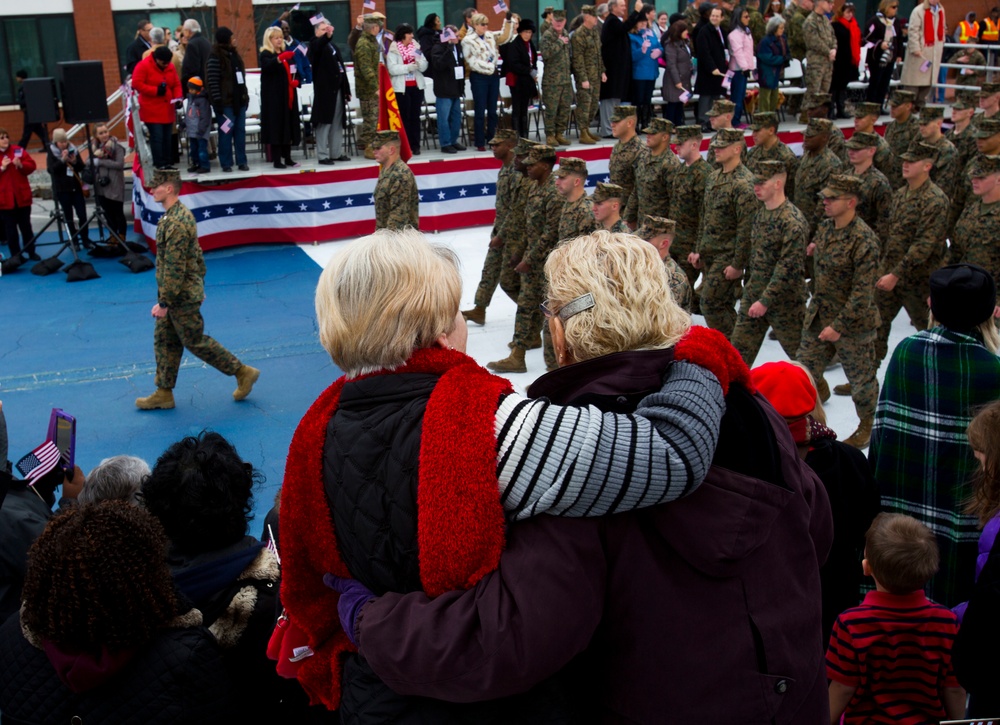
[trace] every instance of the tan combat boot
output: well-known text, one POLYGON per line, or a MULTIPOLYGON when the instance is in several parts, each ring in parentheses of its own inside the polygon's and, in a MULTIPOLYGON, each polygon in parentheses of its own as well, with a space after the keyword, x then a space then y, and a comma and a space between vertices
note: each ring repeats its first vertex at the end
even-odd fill
POLYGON ((547 145, 553 148, 557 148, 561 145, 559 142, 558 137, 554 136, 546 136, 546 145, 547 145))
POLYGON ((579 140, 581 144, 587 144, 589 145, 597 143, 597 139, 587 130, 581 130, 579 136, 579 140))
POLYGON ((833 389, 833 393, 839 396, 850 396, 852 393, 852 387, 851 383, 836 385, 833 389))
POLYGON ((561 145, 569 146, 571 143, 564 135, 560 133, 555 136, 561 145))
POLYGON ((366 159, 373 160, 375 159, 374 151, 371 147, 367 147, 364 152, 364 156, 366 159))
POLYGON ((822 403, 828 402, 831 394, 827 381, 823 377, 817 378, 816 385, 817 393, 822 403))
MULTIPOLYGON (((535 341, 528 345, 527 350, 531 350, 538 349, 542 347, 541 335, 535 340, 535 341)), ((512 341, 508 343, 508 349, 513 349, 517 346, 515 342, 512 341)))
POLYGON ((237 389, 233 393, 233 398, 237 401, 242 401, 249 395, 255 383, 258 379, 260 375, 260 370, 247 365, 243 365, 235 374, 238 385, 237 389))
POLYGON ((849 437, 843 441, 846 444, 854 447, 860 450, 869 447, 873 423, 873 416, 868 416, 861 419, 857 430, 849 437))
POLYGON ((513 347, 510 354, 507 358, 497 361, 488 363, 487 367, 495 372, 522 373, 527 372, 525 361, 525 350, 519 347, 513 347))
POLYGON ((145 397, 137 398, 135 402, 136 407, 142 410, 167 409, 172 409, 176 406, 171 389, 158 388, 152 395, 145 397))
POLYGON ((467 321, 475 323, 479 325, 485 325, 485 317, 486 309, 477 305, 471 309, 462 311, 462 315, 467 321))

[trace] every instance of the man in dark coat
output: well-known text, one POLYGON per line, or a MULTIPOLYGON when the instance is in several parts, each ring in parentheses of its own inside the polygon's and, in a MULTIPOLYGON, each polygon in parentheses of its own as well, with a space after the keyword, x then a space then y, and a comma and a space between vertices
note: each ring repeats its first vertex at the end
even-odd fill
POLYGON ((631 47, 628 33, 645 17, 642 13, 643 4, 642 0, 636 0, 633 12, 625 19, 627 9, 626 0, 612 0, 608 5, 610 12, 601 30, 601 53, 606 72, 606 81, 602 82, 600 94, 600 123, 599 132, 602 137, 611 138, 610 120, 613 109, 627 99, 627 94, 632 75, 631 47))
POLYGON ((144 53, 151 47, 150 35, 153 25, 147 17, 138 22, 136 38, 129 45, 126 50, 126 62, 124 67, 126 77, 131 75, 135 67, 142 58, 144 53))
POLYGON ((249 103, 249 96, 246 84, 246 74, 242 58, 232 44, 233 31, 223 26, 216 30, 216 43, 206 63, 206 86, 219 128, 219 141, 218 156, 224 172, 232 171, 234 148, 236 163, 241 171, 248 171, 245 147, 246 135, 245 131, 246 115, 249 103))
POLYGON ((314 97, 311 115, 316 140, 317 154, 320 164, 332 165, 335 160, 346 161, 350 158, 343 153, 342 136, 345 104, 350 100, 350 87, 343 57, 332 40, 334 26, 324 19, 315 26, 315 37, 310 41, 307 56, 312 68, 314 85, 314 97))
POLYGON ((189 18, 183 23, 183 34, 188 39, 181 70, 181 86, 185 93, 189 79, 194 76, 205 78, 207 61, 212 51, 212 43, 201 34, 201 26, 196 20, 189 18))

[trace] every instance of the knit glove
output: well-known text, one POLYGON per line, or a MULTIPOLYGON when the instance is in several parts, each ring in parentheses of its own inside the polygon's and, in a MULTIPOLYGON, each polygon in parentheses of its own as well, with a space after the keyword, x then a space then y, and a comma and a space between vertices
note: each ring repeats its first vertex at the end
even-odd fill
POLYGON ((701 326, 692 326, 674 348, 674 360, 686 361, 700 366, 712 372, 719 380, 724 395, 728 393, 731 383, 739 384, 751 392, 755 392, 748 367, 740 355, 721 332, 701 326))
POLYGON ((162 81, 157 88, 157 96, 165 96, 167 91, 167 83, 162 81))
POLYGON ((338 577, 332 574, 328 573, 323 575, 323 583, 328 587, 340 593, 337 606, 340 622, 343 630, 351 642, 357 647, 355 624, 359 613, 364 606, 376 598, 372 591, 356 580, 338 577))
POLYGON ((282 61, 290 61, 295 55, 295 51, 284 51, 279 54, 278 58, 282 61))

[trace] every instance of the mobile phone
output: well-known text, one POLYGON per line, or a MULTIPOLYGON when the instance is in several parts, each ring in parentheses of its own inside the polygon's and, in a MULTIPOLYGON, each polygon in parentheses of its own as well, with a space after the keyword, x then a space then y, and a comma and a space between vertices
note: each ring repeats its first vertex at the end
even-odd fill
POLYGON ((69 472, 73 470, 75 463, 75 450, 76 422, 74 417, 55 407, 51 412, 48 430, 48 440, 54 442, 61 454, 61 460, 65 471, 69 472))

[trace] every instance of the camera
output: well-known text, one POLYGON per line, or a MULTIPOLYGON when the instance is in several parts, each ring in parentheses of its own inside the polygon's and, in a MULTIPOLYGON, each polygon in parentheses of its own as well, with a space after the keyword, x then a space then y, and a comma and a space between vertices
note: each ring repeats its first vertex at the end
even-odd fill
POLYGON ((882 67, 889 65, 892 60, 892 52, 891 48, 890 48, 883 51, 879 62, 882 67))
POLYGON ((111 182, 110 178, 106 176, 97 178, 97 184, 102 187, 108 186, 111 182))

